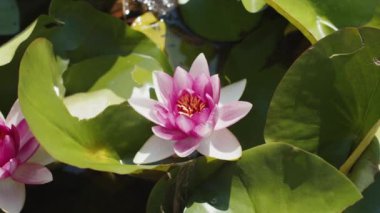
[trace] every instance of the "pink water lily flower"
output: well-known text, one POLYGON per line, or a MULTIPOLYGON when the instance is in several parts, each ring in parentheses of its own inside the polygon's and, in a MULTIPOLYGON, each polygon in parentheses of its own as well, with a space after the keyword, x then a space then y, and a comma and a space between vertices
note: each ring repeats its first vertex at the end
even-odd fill
POLYGON ((1 112, 0 113, 0 207, 3 211, 11 213, 20 212, 25 202, 25 184, 43 184, 52 181, 52 174, 44 165, 52 162, 52 158, 48 156, 46 152, 39 148, 39 144, 30 131, 28 126, 22 114, 17 100, 16 102, 5 120, 1 112))
POLYGON ((206 156, 226 160, 236 160, 242 155, 242 149, 240 144, 234 135, 226 128, 235 123, 248 114, 252 107, 251 103, 239 101, 245 87, 246 81, 244 80, 235 83, 221 89, 219 75, 214 75, 210 76, 208 64, 204 55, 200 54, 192 64, 189 73, 180 67, 176 67, 174 78, 163 72, 154 71, 153 76, 153 82, 156 95, 158 100, 155 100, 136 95, 133 95, 128 101, 135 111, 136 111, 157 125, 152 128, 154 135, 149 138, 135 156, 133 161, 137 164, 143 164, 155 162, 164 159, 173 155, 180 157, 186 157, 196 151, 206 156))

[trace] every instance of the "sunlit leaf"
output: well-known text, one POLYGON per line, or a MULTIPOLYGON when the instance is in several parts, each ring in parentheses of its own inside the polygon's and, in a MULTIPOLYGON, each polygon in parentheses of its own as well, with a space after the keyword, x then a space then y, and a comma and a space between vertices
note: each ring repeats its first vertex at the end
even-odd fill
MULTIPOLYGON (((61 82, 60 77, 60 68, 55 59, 51 44, 46 39, 37 39, 27 49, 21 62, 20 69, 19 96, 21 106, 25 116, 34 134, 46 150, 55 158, 60 161, 82 168, 87 168, 118 173, 132 173, 138 171, 139 167, 132 165, 132 159, 139 148, 151 134, 148 130, 150 125, 148 121, 143 118, 136 113, 126 104, 122 104, 109 107, 96 117, 88 120, 81 120, 71 115, 64 104, 63 99, 57 94, 57 82, 61 82)), ((94 104, 92 101, 87 103, 94 104)))
POLYGON ((313 43, 314 43, 327 35, 332 33, 337 30, 346 27, 354 27, 366 25, 374 15, 376 6, 380 5, 378 0, 342 0, 338 1, 332 0, 323 1, 315 0, 266 0, 267 4, 274 8, 274 9, 285 17, 295 26, 313 43))

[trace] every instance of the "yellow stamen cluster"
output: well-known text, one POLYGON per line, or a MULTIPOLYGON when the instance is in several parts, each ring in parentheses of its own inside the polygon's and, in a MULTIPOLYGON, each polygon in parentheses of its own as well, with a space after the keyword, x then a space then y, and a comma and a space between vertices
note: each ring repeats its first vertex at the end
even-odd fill
POLYGON ((200 112, 206 108, 206 103, 205 103, 197 96, 191 95, 187 93, 186 93, 180 97, 177 101, 177 108, 180 114, 185 115, 189 117, 192 117, 195 113, 200 112))

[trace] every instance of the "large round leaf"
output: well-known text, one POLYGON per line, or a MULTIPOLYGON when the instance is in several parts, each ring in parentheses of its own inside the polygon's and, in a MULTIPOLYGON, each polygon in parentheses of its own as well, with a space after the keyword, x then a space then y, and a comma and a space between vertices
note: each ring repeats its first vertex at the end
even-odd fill
MULTIPOLYGON (((80 120, 76 117, 73 117, 63 103, 63 99, 60 95, 59 89, 62 85, 62 80, 60 75, 61 71, 55 59, 51 44, 46 39, 37 39, 27 49, 21 62, 20 69, 19 96, 21 107, 33 133, 47 151, 55 158, 60 161, 82 168, 89 168, 97 170, 108 171, 119 173, 131 173, 137 171, 138 167, 131 165, 134 155, 150 135, 149 126, 149 122, 134 112, 134 110, 126 104, 122 104, 109 107, 100 114, 91 119, 84 119, 80 120)), ((114 99, 116 103, 120 103, 120 98, 114 99)), ((81 98, 84 102, 86 98, 81 98)), ((91 99, 88 104, 92 104, 91 99)))
POLYGON ((267 3, 290 21, 295 26, 313 43, 333 32, 339 29, 346 27, 362 26, 368 23, 374 15, 376 6, 380 5, 378 0, 342 0, 338 1, 334 0, 327 0, 323 1, 317 0, 266 0, 267 3))
POLYGON ((269 109, 265 133, 266 142, 286 142, 316 153, 336 166, 340 166, 346 159, 351 152, 380 118, 380 68, 378 58, 380 54, 380 46, 378 42, 380 30, 368 28, 357 29, 351 28, 336 33, 323 39, 303 54, 290 68, 276 90, 269 109))
POLYGON ((157 212, 161 207, 161 211, 170 212, 177 206, 181 206, 180 202, 186 202, 185 212, 254 212, 258 213, 265 212, 340 212, 361 198, 360 194, 352 182, 340 172, 317 156, 306 152, 289 145, 279 143, 277 144, 266 144, 245 151, 241 159, 236 162, 225 162, 223 166, 216 167, 216 164, 199 161, 192 165, 175 171, 169 178, 164 177, 153 190, 148 203, 148 212, 157 212), (164 200, 165 196, 171 191, 170 198, 174 197, 171 203, 164 200))
POLYGON ((261 14, 252 14, 245 10, 241 2, 234 0, 191 0, 184 4, 179 6, 180 10, 185 23, 196 33, 208 39, 216 41, 232 41, 239 40, 245 34, 251 30, 258 22, 260 20, 261 14))

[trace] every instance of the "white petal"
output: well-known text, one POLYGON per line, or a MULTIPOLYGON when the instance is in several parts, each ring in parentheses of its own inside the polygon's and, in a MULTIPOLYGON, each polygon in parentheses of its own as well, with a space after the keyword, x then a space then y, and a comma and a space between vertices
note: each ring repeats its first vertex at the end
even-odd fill
POLYGON ((137 98, 132 98, 128 100, 128 102, 134 110, 149 120, 157 124, 162 125, 162 124, 159 119, 155 116, 153 111, 156 105, 159 104, 157 101, 151 99, 137 98))
POLYGON ((125 101, 125 99, 121 98, 114 93, 110 90, 106 89, 96 91, 87 93, 79 93, 68 97, 64 99, 64 103, 71 115, 76 117, 80 119, 80 120, 93 118, 101 113, 108 107, 112 105, 116 105, 121 103, 125 101))
POLYGON ((246 79, 244 79, 239 81, 222 88, 221 91, 219 104, 227 104, 231 102, 236 101, 240 99, 244 91, 246 84, 246 79))
POLYGON ((16 126, 20 121, 24 119, 24 117, 21 111, 18 99, 17 99, 13 105, 10 111, 7 116, 6 120, 6 124, 9 126, 14 125, 16 126))
POLYGON ((4 125, 5 123, 5 119, 1 111, 0 114, 0 125, 4 125))
POLYGON ((51 163, 55 162, 55 159, 48 154, 42 146, 40 146, 36 152, 28 161, 30 163, 35 163, 43 165, 47 165, 51 163))
POLYGON ((242 149, 239 142, 238 141, 234 135, 227 129, 220 129, 222 130, 215 131, 210 138, 206 139, 200 143, 200 145, 197 150, 197 151, 206 156, 224 160, 235 160, 241 157, 242 153, 242 149))
POLYGON ((6 212, 11 213, 17 213, 21 211, 24 205, 25 199, 25 185, 14 181, 10 178, 8 178, 4 180, 0 180, 0 208, 6 212))
POLYGON ((173 146, 173 142, 171 141, 165 140, 153 135, 146 141, 142 148, 138 151, 133 160, 134 164, 146 164, 162 160, 163 159, 167 158, 174 154, 173 146))
POLYGON ((218 106, 218 115, 216 125, 214 129, 217 130, 222 129, 228 127, 232 125, 244 117, 248 114, 252 107, 252 104, 248 102, 240 101, 235 101, 225 105, 218 106))
POLYGON ((204 54, 202 53, 200 54, 199 54, 192 64, 190 69, 189 74, 194 78, 195 78, 203 74, 204 74, 209 77, 210 75, 208 64, 207 60, 204 54))
POLYGON ((145 86, 139 87, 134 87, 132 93, 131 97, 129 98, 145 98, 149 99, 150 97, 150 90, 152 87, 151 85, 147 84, 143 85, 145 86))

